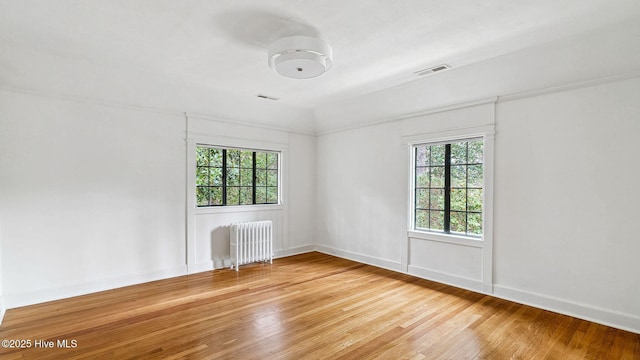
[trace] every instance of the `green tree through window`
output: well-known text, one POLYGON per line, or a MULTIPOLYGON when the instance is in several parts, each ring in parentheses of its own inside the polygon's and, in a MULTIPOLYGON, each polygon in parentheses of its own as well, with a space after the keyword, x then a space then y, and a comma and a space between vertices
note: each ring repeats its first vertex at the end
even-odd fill
POLYGON ((224 148, 201 146, 196 146, 196 202, 198 207, 234 205, 273 204, 278 204, 278 160, 279 154, 275 152, 257 151, 244 149, 224 148))
POLYGON ((416 229, 475 236, 482 236, 483 182, 483 142, 480 138, 444 144, 422 144, 414 147, 415 154, 414 223, 416 229))

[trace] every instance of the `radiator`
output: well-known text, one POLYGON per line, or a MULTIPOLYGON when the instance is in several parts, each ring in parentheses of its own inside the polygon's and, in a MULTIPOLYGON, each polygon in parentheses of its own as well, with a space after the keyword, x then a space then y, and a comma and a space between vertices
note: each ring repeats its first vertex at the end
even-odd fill
POLYGON ((272 263, 273 254, 272 245, 272 221, 257 221, 255 222, 245 222, 232 224, 230 230, 230 246, 231 268, 235 268, 237 272, 239 269, 239 265, 262 261, 272 263))

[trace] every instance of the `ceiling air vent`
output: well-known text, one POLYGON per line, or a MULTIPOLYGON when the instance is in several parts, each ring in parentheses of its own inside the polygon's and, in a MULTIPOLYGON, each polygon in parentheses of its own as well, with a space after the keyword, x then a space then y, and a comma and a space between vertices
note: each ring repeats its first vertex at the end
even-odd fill
POLYGON ((261 94, 257 94, 259 95, 255 95, 259 98, 271 100, 279 100, 279 98, 265 95, 261 94))
POLYGON ((440 65, 429 68, 414 72, 415 74, 420 76, 425 75, 431 74, 449 69, 451 68, 449 65, 443 64, 441 65, 440 65))

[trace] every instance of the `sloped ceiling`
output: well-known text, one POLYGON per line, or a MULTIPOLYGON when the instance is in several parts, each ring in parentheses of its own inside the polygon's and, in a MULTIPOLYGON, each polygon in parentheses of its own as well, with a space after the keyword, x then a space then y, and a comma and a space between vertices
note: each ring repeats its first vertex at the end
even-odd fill
POLYGON ((561 2, 549 0, 528 1, 498 0, 473 1, 467 0, 432 1, 418 0, 393 1, 373 0, 329 1, 291 0, 258 1, 240 0, 112 0, 94 1, 72 0, 0 0, 0 87, 11 88, 175 111, 195 112, 280 126, 311 132, 317 130, 317 116, 333 106, 360 99, 370 94, 418 80, 415 71, 443 63, 459 68, 620 23, 628 23, 640 19, 640 3, 636 0, 566 0, 561 2), (334 51, 334 66, 329 72, 316 79, 294 80, 280 77, 267 66, 266 47, 279 37, 296 34, 320 36, 331 44, 334 51), (281 98, 277 102, 255 98, 258 93, 281 98))

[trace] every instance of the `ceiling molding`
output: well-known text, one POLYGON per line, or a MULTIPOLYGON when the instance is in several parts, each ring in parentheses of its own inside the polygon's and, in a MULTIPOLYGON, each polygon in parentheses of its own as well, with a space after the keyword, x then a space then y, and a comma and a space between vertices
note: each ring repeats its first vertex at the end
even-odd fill
POLYGON ((184 115, 188 118, 196 118, 204 120, 234 125, 246 126, 260 129, 276 131, 292 134, 306 135, 310 136, 314 136, 317 134, 314 132, 308 132, 297 130, 291 128, 268 125, 263 124, 246 120, 239 120, 226 118, 223 116, 218 116, 205 114, 194 112, 184 112, 184 115))
POLYGON ((640 76, 640 70, 629 72, 586 80, 555 86, 539 89, 498 96, 497 103, 499 103, 517 100, 525 98, 538 96, 565 91, 599 85, 636 78, 640 76))
POLYGON ((459 103, 438 107, 424 111, 416 112, 403 115, 397 117, 398 120, 402 120, 424 116, 447 111, 460 109, 475 106, 487 104, 494 103, 498 100, 497 96, 490 97, 459 103))
POLYGON ((105 100, 101 100, 93 98, 57 93, 46 91, 22 88, 0 85, 0 90, 17 93, 41 97, 65 101, 115 108, 136 111, 183 117, 184 112, 175 110, 163 109, 114 101, 105 100))

